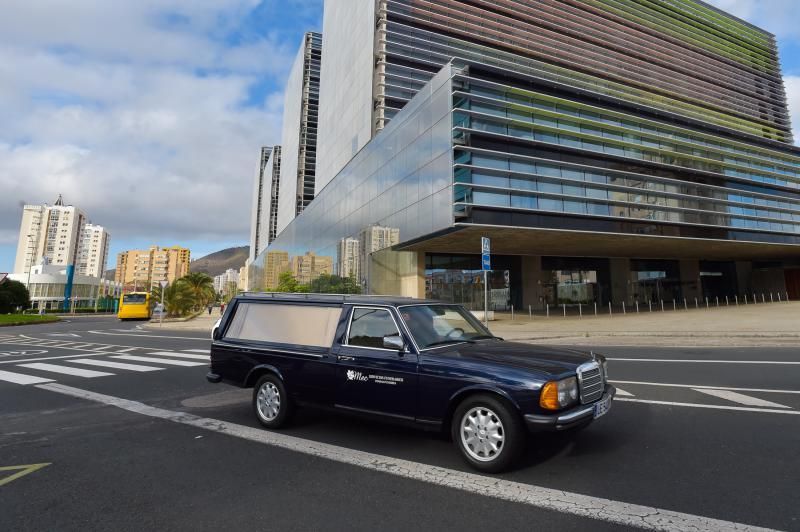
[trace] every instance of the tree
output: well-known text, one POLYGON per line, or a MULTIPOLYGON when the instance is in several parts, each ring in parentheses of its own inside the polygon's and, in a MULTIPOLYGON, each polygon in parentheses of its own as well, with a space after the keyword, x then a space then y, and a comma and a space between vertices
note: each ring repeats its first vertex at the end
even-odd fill
POLYGON ((14 312, 19 308, 25 309, 29 306, 30 298, 28 290, 24 284, 13 280, 7 279, 0 284, 0 313, 7 313, 14 312))
POLYGON ((278 286, 273 290, 276 292, 285 292, 300 293, 309 291, 309 287, 298 283, 293 274, 289 271, 285 271, 280 274, 278 286))
MULTIPOLYGON (((197 305, 195 293, 191 285, 182 279, 178 280, 168 285, 163 291, 163 300, 167 316, 174 317, 180 317, 185 315, 195 308, 197 305)), ((162 289, 160 285, 154 285, 151 290, 151 308, 162 301, 162 289)))
POLYGON ((312 281, 309 288, 311 292, 316 293, 351 294, 361 294, 361 288, 357 283, 353 277, 341 277, 337 275, 321 274, 318 278, 312 281))
POLYGON ((213 285, 214 281, 210 276, 204 273, 196 272, 192 272, 178 280, 184 282, 190 287, 194 295, 194 306, 195 310, 207 306, 209 302, 214 301, 216 296, 213 285))

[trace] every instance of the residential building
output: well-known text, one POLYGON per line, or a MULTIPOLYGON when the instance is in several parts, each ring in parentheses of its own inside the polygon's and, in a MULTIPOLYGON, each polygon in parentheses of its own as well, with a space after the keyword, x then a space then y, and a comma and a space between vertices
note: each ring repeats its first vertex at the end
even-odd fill
POLYGON ((310 32, 305 34, 295 59, 286 87, 283 114, 282 153, 276 234, 280 233, 314 198, 315 190, 317 131, 319 102, 320 66, 322 50, 322 34, 310 32))
POLYGON ((131 250, 122 252, 117 255, 117 265, 115 275, 115 281, 124 285, 126 290, 149 290, 150 287, 158 285, 162 281, 173 282, 189 273, 189 267, 191 259, 189 249, 178 246, 166 247, 151 246, 148 250, 131 250))
POLYGON ((281 274, 287 271, 291 271, 289 257, 289 253, 285 251, 274 250, 268 251, 263 255, 264 266, 263 270, 264 274, 263 282, 261 286, 255 285, 256 289, 261 288, 268 291, 273 290, 278 286, 281 274))
POLYGON ((84 227, 78 252, 76 273, 86 276, 95 277, 103 277, 106 270, 110 241, 110 236, 103 226, 87 223, 84 227))
POLYGON ((242 291, 246 291, 250 289, 249 286, 249 269, 247 265, 240 267, 238 274, 238 283, 237 288, 242 291))
POLYGON ((364 287, 366 285, 369 274, 370 263, 369 258, 373 253, 395 245, 400 242, 400 232, 399 228, 393 227, 387 227, 375 224, 372 224, 361 230, 358 237, 359 245, 359 277, 356 277, 364 287))
POLYGON ((222 274, 215 276, 213 281, 214 289, 217 293, 228 295, 235 293, 238 288, 240 279, 238 270, 231 268, 228 269, 222 274))
POLYGON ((333 259, 329 256, 319 256, 314 253, 309 251, 302 255, 295 256, 291 260, 291 270, 293 275, 299 284, 309 284, 323 274, 333 274, 333 259))
POLYGON ((793 145, 774 35, 697 0, 633 0, 620 10, 613 2, 532 0, 357 0, 342 2, 326 1, 315 198, 255 262, 262 265, 270 252, 287 251, 291 261, 308 254, 332 256, 343 239, 354 238, 373 224, 398 229, 398 242, 378 252, 359 251, 368 263, 360 266, 369 291, 431 297, 481 307, 480 238, 491 238, 493 289, 509 288, 506 306, 541 308, 574 293, 601 305, 654 301, 690 301, 777 292, 800 298, 800 150, 793 145), (588 286, 574 291, 575 278, 588 286))
POLYGON ((361 262, 360 255, 360 241, 356 238, 344 238, 340 240, 337 252, 337 274, 342 277, 350 277, 360 281, 360 266, 361 262))
POLYGON ((85 235, 84 231, 87 223, 87 217, 83 211, 72 205, 65 205, 60 194, 54 205, 24 205, 14 268, 14 272, 27 274, 32 266, 43 262, 55 266, 77 266, 85 235))

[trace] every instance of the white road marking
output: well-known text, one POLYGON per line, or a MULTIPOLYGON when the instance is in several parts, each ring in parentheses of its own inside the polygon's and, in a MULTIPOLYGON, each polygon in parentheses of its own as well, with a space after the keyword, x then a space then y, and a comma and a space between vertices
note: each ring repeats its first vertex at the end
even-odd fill
POLYGON ((615 401, 640 403, 673 406, 677 406, 699 408, 751 412, 770 413, 800 415, 800 411, 794 410, 786 410, 759 408, 739 407, 715 405, 688 403, 664 401, 626 398, 615 398, 615 401))
POLYGON ((110 368, 127 370, 141 372, 145 372, 163 370, 164 368, 131 364, 103 360, 83 359, 73 359, 68 362, 101 367, 106 367, 110 368))
POLYGON ((111 376, 116 374, 70 367, 43 363, 34 363, 32 364, 19 364, 18 367, 22 367, 32 369, 63 374, 88 378, 94 378, 98 377, 111 376))
POLYGON ((189 352, 200 353, 209 354, 210 350, 208 349, 188 349, 183 351, 189 352))
POLYGON ((132 347, 130 348, 118 349, 119 352, 126 352, 135 351, 136 349, 140 349, 137 347, 132 347))
MULTIPOLYGON (((93 331, 86 331, 93 334, 105 335, 118 336, 127 336, 151 338, 161 338, 180 339, 201 341, 208 342, 210 341, 207 336, 203 337, 188 337, 174 336, 162 335, 146 334, 142 333, 138 334, 112 333, 104 331, 100 331, 92 330, 93 331)), ((210 334, 211 330, 210 327, 208 333, 210 334)))
POLYGON ((723 399, 748 406, 775 408, 790 408, 790 407, 769 401, 764 400, 735 392, 726 390, 719 390, 696 388, 695 391, 723 399))
POLYGON ((36 385, 39 389, 47 390, 115 407, 132 412, 289 450, 366 469, 503 500, 626 526, 655 530, 680 530, 735 531, 740 530, 765 531, 770 530, 744 524, 574 493, 439 467, 318 442, 223 421, 149 406, 139 402, 92 392, 55 383, 36 385))
POLYGON ((683 388, 700 389, 707 389, 726 390, 748 392, 782 393, 789 394, 800 394, 800 390, 763 389, 755 388, 728 387, 718 386, 697 385, 687 384, 661 383, 633 381, 615 380, 611 380, 609 382, 614 383, 654 386, 683 388))
POLYGON ((616 387, 616 396, 631 397, 635 395, 618 387, 616 387))
POLYGON ((81 337, 77 334, 73 333, 45 333, 49 336, 68 337, 76 337, 80 338, 81 337))
POLYGON ((741 361, 739 360, 721 360, 699 359, 662 359, 628 358, 607 358, 607 360, 625 362, 643 362, 666 363, 710 363, 733 364, 754 364, 777 365, 800 365, 800 361, 774 361, 752 360, 741 361))
POLYGON ((53 379, 42 378, 0 370, 0 381, 4 381, 23 385, 34 384, 39 384, 49 382, 53 382, 53 379))
POLYGON ((147 355, 164 356, 169 356, 173 357, 200 360, 209 360, 211 356, 207 355, 189 354, 184 353, 170 352, 163 351, 161 352, 148 352, 147 355))
POLYGON ((201 362, 192 362, 180 360, 172 360, 164 358, 146 357, 131 355, 118 355, 110 357, 112 358, 126 360, 145 362, 163 364, 188 367, 193 366, 203 366, 208 364, 201 362))

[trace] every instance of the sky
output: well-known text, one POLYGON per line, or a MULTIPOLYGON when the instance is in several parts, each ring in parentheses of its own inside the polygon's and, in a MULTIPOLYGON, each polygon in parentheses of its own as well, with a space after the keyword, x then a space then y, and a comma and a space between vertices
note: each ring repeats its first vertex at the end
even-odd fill
MULTIPOLYGON (((114 267, 117 251, 160 245, 189 246, 194 258, 231 246, 248 244, 252 182, 258 169, 260 146, 279 144, 284 85, 304 31, 321 31, 323 0, 0 0, 0 256, 0 272, 12 271, 23 204, 53 203, 61 193, 66 203, 80 207, 93 223, 105 226, 112 236, 108 267, 114 267)), ((795 0, 708 0, 715 5, 776 34, 794 123, 800 129, 800 25, 796 23, 795 0)))

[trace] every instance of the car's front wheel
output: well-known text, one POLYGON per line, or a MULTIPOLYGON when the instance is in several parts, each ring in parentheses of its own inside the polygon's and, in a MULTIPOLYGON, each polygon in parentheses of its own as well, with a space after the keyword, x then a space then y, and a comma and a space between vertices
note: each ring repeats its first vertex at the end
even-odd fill
POLYGON ((253 406, 256 416, 261 424, 265 427, 271 429, 278 429, 285 425, 288 421, 292 412, 292 406, 290 402, 283 382, 276 375, 268 374, 261 377, 255 385, 253 393, 253 406))
POLYGON ((467 398, 457 408, 452 419, 451 433, 453 441, 466 461, 474 468, 484 472, 498 473, 511 467, 524 447, 526 434, 519 416, 502 400, 494 396, 481 394, 467 398))

